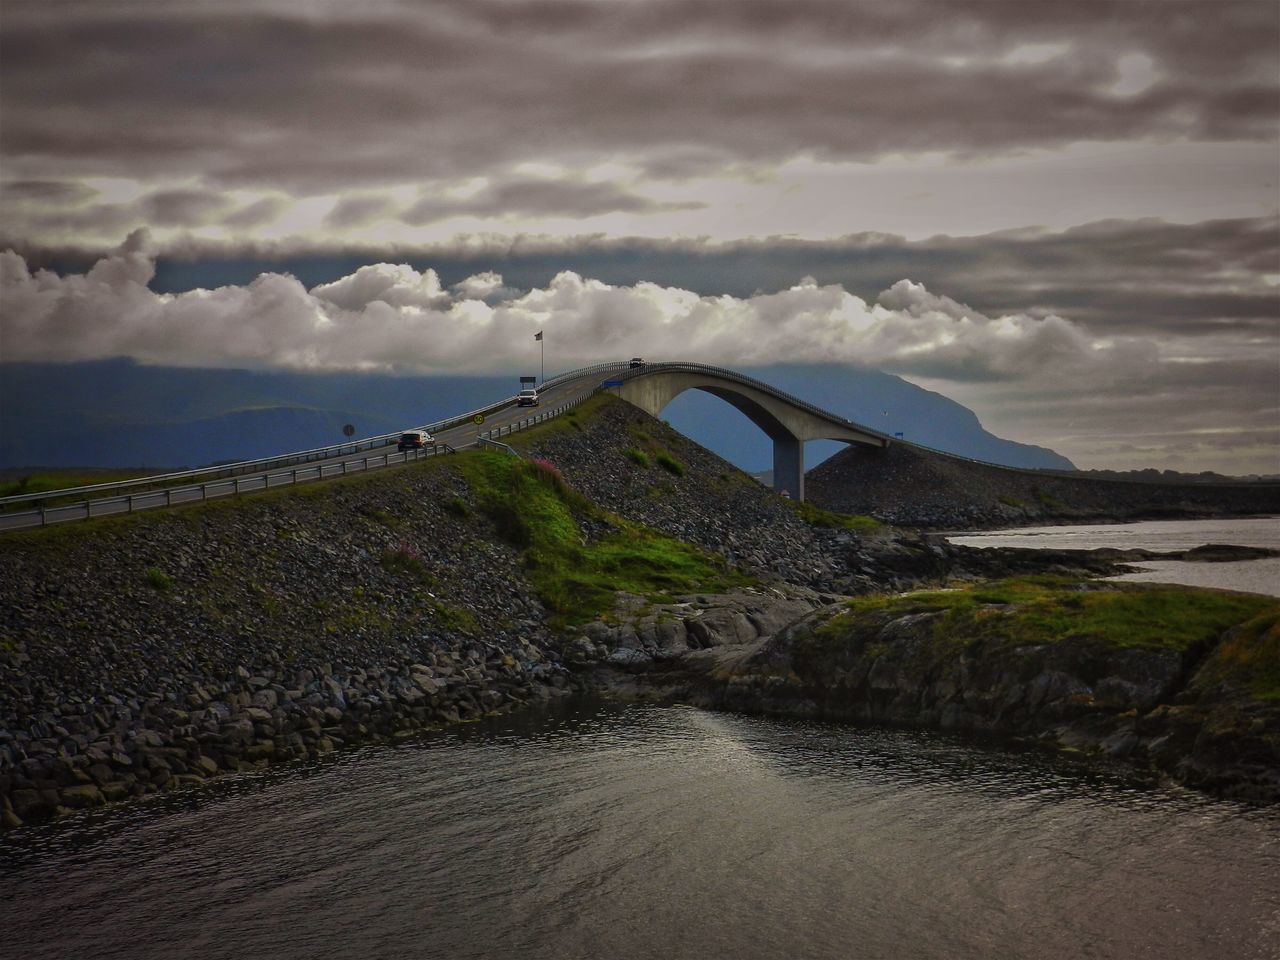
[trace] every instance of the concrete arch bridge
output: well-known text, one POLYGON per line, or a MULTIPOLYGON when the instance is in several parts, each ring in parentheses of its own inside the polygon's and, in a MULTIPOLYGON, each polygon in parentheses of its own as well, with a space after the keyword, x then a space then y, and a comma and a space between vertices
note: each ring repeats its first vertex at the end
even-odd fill
MULTIPOLYGON (((773 487, 799 500, 804 500, 804 443, 810 440, 827 439, 884 448, 892 441, 887 435, 834 414, 760 381, 728 369, 696 363, 650 363, 638 368, 614 363, 589 370, 613 375, 603 381, 611 392, 655 417, 676 397, 688 390, 699 390, 716 396, 740 410, 771 439, 773 444, 773 487)), ((546 386, 560 382, 559 377, 546 386)))

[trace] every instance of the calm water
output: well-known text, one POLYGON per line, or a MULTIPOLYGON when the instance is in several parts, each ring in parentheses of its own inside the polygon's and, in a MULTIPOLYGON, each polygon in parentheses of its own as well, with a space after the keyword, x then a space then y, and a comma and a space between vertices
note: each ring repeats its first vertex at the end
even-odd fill
MULTIPOLYGON (((1211 543, 1261 547, 1280 550, 1280 518, 1257 518, 1190 521, 1155 521, 1121 524, 1036 527, 949 535, 950 542, 977 547, 1012 547, 1058 549, 1082 549, 1105 548, 1169 551, 1184 550, 1211 543)), ((1140 564, 1144 571, 1113 578, 1117 580, 1174 583, 1280 595, 1280 557, 1260 560, 1220 563, 1190 563, 1178 561, 1145 561, 1140 564)))
POLYGON ((1280 811, 1262 812, 1135 780, 1118 769, 931 734, 745 718, 684 708, 580 707, 566 714, 475 725, 413 744, 351 752, 325 763, 239 778, 173 797, 0 836, 0 897, 5 957, 41 958, 550 958, 1274 958, 1280 955, 1280 811))

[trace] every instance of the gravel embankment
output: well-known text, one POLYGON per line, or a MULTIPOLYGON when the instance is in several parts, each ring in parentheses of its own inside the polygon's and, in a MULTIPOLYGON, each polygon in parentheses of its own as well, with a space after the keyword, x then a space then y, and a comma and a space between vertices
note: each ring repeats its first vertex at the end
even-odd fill
POLYGON ((1106 522, 1145 519, 1167 519, 1280 514, 1280 484, 1170 484, 1121 481, 1028 472, 972 463, 896 444, 883 451, 851 447, 826 460, 807 475, 806 492, 811 501, 830 510, 867 515, 897 525, 938 529, 961 529, 1066 522, 1106 522))

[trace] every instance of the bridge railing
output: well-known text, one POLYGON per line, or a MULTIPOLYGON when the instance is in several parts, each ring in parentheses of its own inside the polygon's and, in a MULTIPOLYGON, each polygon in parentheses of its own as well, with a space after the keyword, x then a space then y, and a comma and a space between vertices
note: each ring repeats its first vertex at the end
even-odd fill
MULTIPOLYGON (((280 467, 326 460, 387 446, 396 443, 404 429, 390 433, 292 453, 112 482, 13 495, 0 498, 0 511, 15 504, 30 504, 37 509, 50 501, 82 496, 91 499, 111 492, 180 485, 185 481, 203 479, 207 482, 239 475, 273 470, 280 467)), ((434 434, 474 420, 475 416, 486 416, 515 402, 514 396, 469 412, 420 426, 404 428, 408 430, 421 430, 434 434)))
MULTIPOLYGON (((489 444, 504 447, 510 452, 517 453, 506 444, 496 443, 498 438, 511 435, 545 422, 578 406, 605 389, 599 384, 588 392, 579 396, 556 407, 478 434, 477 441, 479 445, 489 444)), ((555 382, 549 381, 544 386, 565 382, 586 375, 580 371, 573 374, 558 378, 555 382)), ((596 372, 593 368, 587 372, 596 372)))
POLYGON ((449 444, 440 443, 426 448, 382 453, 357 459, 348 458, 337 462, 321 460, 275 472, 268 471, 251 476, 210 479, 198 484, 170 486, 110 497, 102 497, 52 506, 41 504, 29 511, 12 511, 0 515, 0 530, 21 528, 36 525, 28 521, 38 520, 38 525, 78 520, 197 502, 351 474, 454 452, 449 444))

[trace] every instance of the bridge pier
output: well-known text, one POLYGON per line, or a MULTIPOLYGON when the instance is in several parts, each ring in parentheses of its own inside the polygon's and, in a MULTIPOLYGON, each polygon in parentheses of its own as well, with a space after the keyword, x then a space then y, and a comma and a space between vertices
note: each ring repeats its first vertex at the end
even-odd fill
POLYGON ((785 491, 796 501, 804 501, 804 441, 792 436, 773 437, 773 489, 779 493, 785 491))

